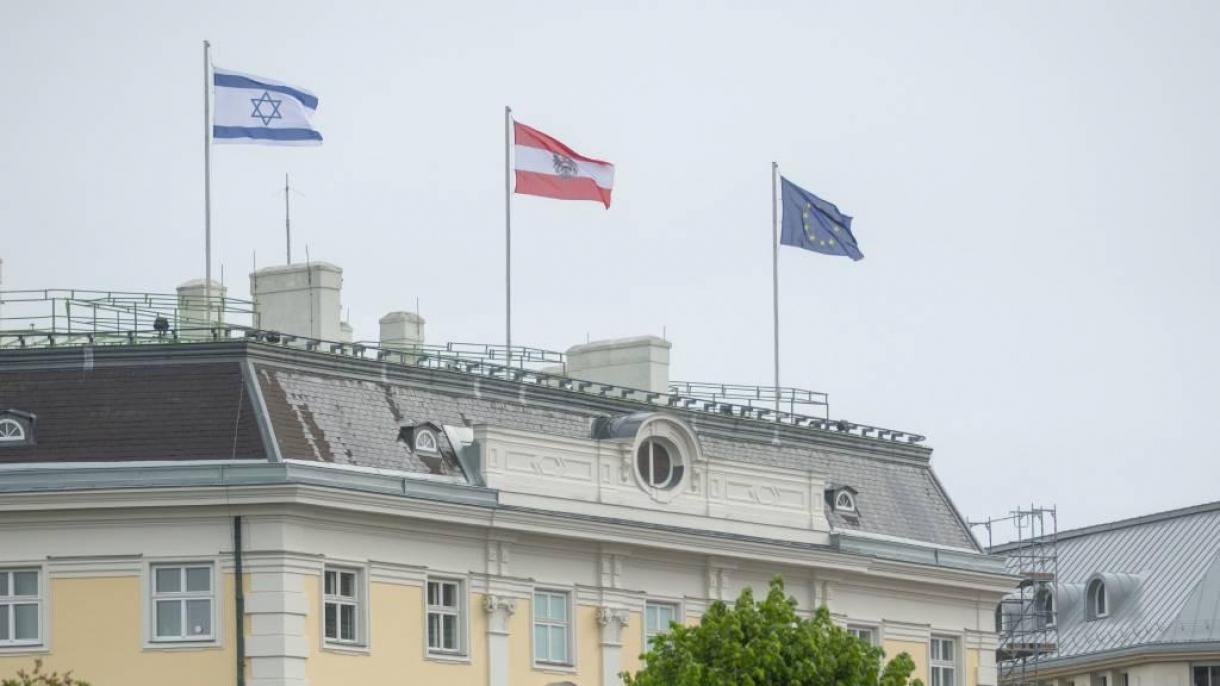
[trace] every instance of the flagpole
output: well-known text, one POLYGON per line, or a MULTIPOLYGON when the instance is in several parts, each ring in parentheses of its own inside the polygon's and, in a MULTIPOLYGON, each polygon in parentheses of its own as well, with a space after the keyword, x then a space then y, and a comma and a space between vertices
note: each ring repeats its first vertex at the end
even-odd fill
POLYGON ((511 314, 511 173, 511 110, 510 106, 505 106, 505 224, 506 232, 505 255, 505 268, 506 287, 505 291, 506 303, 506 359, 509 367, 512 361, 511 314))
POLYGON ((204 56, 204 153, 205 247, 205 309, 211 318, 211 230, 211 126, 210 42, 203 40, 204 56))
POLYGON ((778 231, 777 185, 778 165, 773 160, 771 168, 771 188, 772 192, 771 201, 772 216, 773 290, 773 326, 775 401, 775 408, 778 422, 778 414, 780 410, 780 377, 779 354, 779 315, 778 292, 778 231))
POLYGON ((290 190, 289 181, 289 175, 286 171, 285 178, 284 196, 285 202, 285 219, 286 241, 286 264, 291 264, 291 243, 290 220, 290 215, 289 194, 290 190))

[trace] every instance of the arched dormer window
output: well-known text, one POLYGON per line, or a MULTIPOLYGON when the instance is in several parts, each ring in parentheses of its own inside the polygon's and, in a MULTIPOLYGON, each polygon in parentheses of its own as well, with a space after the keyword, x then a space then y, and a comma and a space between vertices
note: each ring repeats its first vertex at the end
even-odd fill
POLYGON ((1055 625, 1055 618, 1054 595, 1050 588, 1043 586, 1036 591, 1034 598, 1034 607, 1036 622, 1039 628, 1043 628, 1055 625))
POLYGON ((1109 599, 1105 584, 1102 579, 1095 579, 1088 585, 1086 596, 1086 605, 1089 619, 1099 619, 1108 616, 1109 612, 1109 599))
POLYGON ((24 443, 26 440, 26 434, 24 426, 16 420, 11 418, 0 418, 0 443, 19 442, 24 443))
POLYGON ((439 449, 436 435, 431 429, 420 428, 415 431, 414 442, 414 451, 419 452, 433 454, 438 453, 439 449))
POLYGON ((850 491, 846 489, 841 489, 835 496, 834 507, 835 511, 852 512, 856 511, 856 506, 854 497, 850 491))

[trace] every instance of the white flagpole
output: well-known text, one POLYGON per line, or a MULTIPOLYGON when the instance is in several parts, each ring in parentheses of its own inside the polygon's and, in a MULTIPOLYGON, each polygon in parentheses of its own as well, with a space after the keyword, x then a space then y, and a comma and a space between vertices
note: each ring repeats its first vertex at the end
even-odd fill
POLYGON ((211 293, 211 170, 210 162, 211 158, 211 107, 210 42, 203 40, 204 57, 204 148, 205 236, 205 311, 209 312, 210 319, 211 293))
POLYGON ((290 191, 289 180, 289 175, 286 171, 285 176, 284 198, 285 200, 285 219, 286 241, 286 264, 291 264, 291 242, 290 219, 290 212, 289 195, 290 191))
POLYGON ((779 229, 777 193, 777 187, 778 165, 773 160, 771 170, 771 181, 772 197, 771 195, 773 232, 772 241, 773 263, 773 314, 775 405, 778 421, 778 414, 780 410, 780 374, 779 351, 779 316, 778 293, 778 261, 779 229))
POLYGON ((506 281, 506 360, 510 367, 512 362, 511 313, 511 179, 512 175, 511 162, 511 131, 512 125, 511 107, 505 106, 505 216, 506 238, 505 251, 506 269, 505 273, 506 281))

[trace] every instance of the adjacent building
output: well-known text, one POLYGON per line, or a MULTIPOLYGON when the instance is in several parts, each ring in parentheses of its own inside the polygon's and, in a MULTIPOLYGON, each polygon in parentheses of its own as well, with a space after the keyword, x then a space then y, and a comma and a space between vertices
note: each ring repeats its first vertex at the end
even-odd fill
POLYGON ((379 344, 350 343, 337 313, 341 270, 314 262, 252 274, 253 303, 213 302, 217 289, 189 283, 175 296, 42 294, 57 323, 0 332, 0 676, 41 658, 53 669, 71 669, 97 684, 318 685, 365 683, 600 686, 619 683, 619 671, 636 669, 647 638, 677 622, 696 622, 708 605, 780 575, 805 612, 825 604, 838 621, 891 654, 909 652, 923 681, 936 686, 996 685, 994 607, 1015 582, 1000 559, 981 550, 930 467, 931 452, 919 435, 751 404, 727 391, 669 380, 670 343, 651 336, 581 345, 563 355, 521 350, 427 345, 419 315, 395 312, 383 318, 379 344))
POLYGON ((1003 683, 1063 686, 1220 686, 1220 502, 1213 503, 1063 532, 1033 540, 997 546, 992 551, 1008 556, 1010 572, 1031 579, 1040 586, 1019 602, 1015 593, 996 614, 1002 632, 1001 672, 1003 683), (1030 571, 1030 559, 1054 559, 1057 570, 1043 581, 1030 571), (1054 551, 1036 558, 1030 550, 1054 551))

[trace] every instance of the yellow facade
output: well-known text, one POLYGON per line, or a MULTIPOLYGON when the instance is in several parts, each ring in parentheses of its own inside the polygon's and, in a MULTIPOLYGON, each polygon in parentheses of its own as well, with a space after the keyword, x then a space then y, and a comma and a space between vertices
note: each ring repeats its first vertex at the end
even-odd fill
MULTIPOLYGON (((914 662, 915 670, 912 674, 912 678, 919 678, 926 684, 929 680, 928 651, 928 644, 919 642, 886 640, 882 644, 887 659, 891 659, 904 651, 908 653, 914 662)), ((966 681, 967 685, 973 684, 973 681, 966 681)))
POLYGON ((211 686, 234 682, 235 654, 233 640, 233 575, 225 575, 218 594, 219 615, 216 619, 224 638, 218 647, 146 648, 143 633, 147 620, 141 616, 147 605, 143 600, 140 577, 57 578, 50 581, 48 623, 44 629, 51 651, 0 655, 0 676, 11 676, 19 669, 32 667, 34 657, 42 657, 46 670, 63 671, 70 670, 78 677, 98 686, 117 684, 124 686, 163 686, 168 683, 184 686, 211 686))

